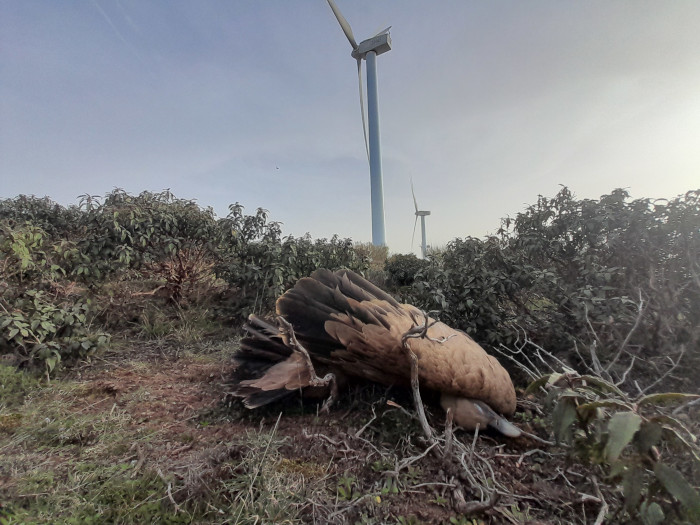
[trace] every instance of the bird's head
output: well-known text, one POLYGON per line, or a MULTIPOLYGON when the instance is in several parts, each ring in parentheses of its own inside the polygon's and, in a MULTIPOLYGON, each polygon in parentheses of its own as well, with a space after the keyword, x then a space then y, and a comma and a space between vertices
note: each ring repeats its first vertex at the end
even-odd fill
POLYGON ((507 437, 519 437, 522 432, 514 425, 498 414, 485 403, 483 401, 456 396, 444 393, 441 396, 441 405, 446 411, 451 408, 454 423, 467 430, 475 430, 478 425, 482 430, 488 426, 496 430, 507 437))

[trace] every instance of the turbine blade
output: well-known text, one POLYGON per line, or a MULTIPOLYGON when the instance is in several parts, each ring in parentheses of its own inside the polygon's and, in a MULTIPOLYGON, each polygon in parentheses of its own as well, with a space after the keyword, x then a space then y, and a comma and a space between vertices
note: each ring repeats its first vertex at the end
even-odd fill
POLYGON ((368 134, 366 121, 365 117, 364 100, 363 90, 362 75, 362 71, 361 58, 357 58, 358 78, 359 92, 361 113, 362 121, 362 125, 367 157, 369 163, 370 161, 370 156, 368 144, 368 134))
POLYGON ((388 33, 392 26, 389 26, 384 29, 376 33, 373 37, 373 38, 383 34, 388 33))
POLYGON ((415 218, 413 231, 411 245, 411 251, 413 251, 414 240, 415 236, 416 228, 418 219, 418 215, 416 215, 416 218, 415 218))
POLYGON ((353 49, 357 49, 358 45, 355 39, 351 28, 349 24, 339 9, 334 0, 327 0, 328 3, 339 23, 342 29, 349 41, 353 49))
POLYGON ((411 188, 416 214, 418 214, 419 208, 418 210, 417 202, 414 191, 413 183, 411 177, 411 188))

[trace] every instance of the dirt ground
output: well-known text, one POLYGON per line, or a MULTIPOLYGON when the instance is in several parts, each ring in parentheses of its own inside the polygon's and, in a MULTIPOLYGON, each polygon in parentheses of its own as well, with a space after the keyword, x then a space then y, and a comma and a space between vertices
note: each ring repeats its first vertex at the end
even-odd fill
MULTIPOLYGON (((565 451, 527 437, 515 439, 456 431, 452 440, 466 452, 442 457, 427 444, 415 419, 409 393, 372 385, 353 387, 327 415, 317 413, 318 405, 296 399, 252 412, 226 394, 232 369, 229 346, 223 352, 175 354, 161 348, 139 349, 81 365, 62 378, 38 389, 17 412, 19 423, 0 430, 0 491, 5 505, 19 520, 7 523, 68 523, 76 508, 84 515, 103 513, 111 505, 123 505, 124 513, 112 516, 110 523, 136 523, 145 518, 131 512, 157 500, 159 508, 148 519, 153 523, 452 523, 592 523, 603 507, 619 503, 619 493, 603 491, 593 472, 567 459, 565 451), (106 496, 107 482, 142 480, 151 488, 142 493, 127 492, 113 503, 106 496), (50 484, 41 476, 50 471, 50 484), (117 464, 123 472, 111 472, 117 464)), ((535 435, 542 430, 536 422, 542 417, 535 404, 521 400, 515 421, 535 435)), ((442 413, 427 402, 432 426, 442 433, 442 413)), ((74 523, 93 523, 84 517, 74 523)))

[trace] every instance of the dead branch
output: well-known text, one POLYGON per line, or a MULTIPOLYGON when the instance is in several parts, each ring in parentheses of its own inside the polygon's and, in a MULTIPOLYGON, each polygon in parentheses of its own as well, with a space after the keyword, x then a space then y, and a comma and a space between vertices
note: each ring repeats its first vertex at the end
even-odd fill
POLYGON ((445 444, 443 456, 446 458, 450 457, 452 455, 453 433, 453 412, 451 407, 449 407, 446 412, 445 433, 445 444))
POLYGON ((630 329, 615 355, 605 369, 608 373, 621 356, 629 341, 641 322, 646 306, 643 300, 641 289, 639 289, 639 301, 637 304, 637 310, 638 310, 634 325, 630 329))
POLYGON ((602 525, 602 524, 609 509, 609 506, 605 500, 599 487, 595 475, 591 478, 597 495, 597 496, 602 504, 596 519, 593 525, 602 525))
POLYGON ((626 380, 629 373, 633 368, 636 361, 636 356, 632 356, 632 359, 630 364, 627 368, 623 374, 621 378, 615 385, 617 387, 621 386, 626 380))
POLYGON ((590 320, 588 313, 588 308, 587 304, 584 303, 584 308, 585 318, 588 325, 591 331, 594 336, 596 341, 600 344, 602 344, 602 342, 598 336, 590 320))
POLYGON ((516 463, 516 467, 519 468, 521 465, 525 457, 528 457, 535 454, 535 453, 539 453, 547 455, 551 457, 552 455, 540 449, 532 449, 520 455, 519 459, 516 463))
POLYGON ((302 430, 302 434, 305 438, 310 439, 318 438, 324 440, 334 446, 338 447, 342 444, 340 442, 332 439, 324 434, 320 433, 316 433, 310 434, 305 427, 302 430))
POLYGON ((398 478, 400 471, 408 467, 414 463, 422 459, 429 453, 439 444, 436 440, 435 442, 426 449, 421 454, 407 458, 402 459, 401 461, 396 463, 394 471, 384 471, 384 473, 398 478))
POLYGON ((460 513, 467 515, 487 510, 493 508, 497 503, 501 496, 494 491, 486 502, 466 502, 463 492, 459 489, 456 489, 452 492, 456 501, 455 510, 460 513))
POLYGON ((163 482, 167 484, 167 490, 166 490, 168 498, 174 507, 175 514, 182 511, 180 507, 175 501, 172 494, 172 482, 167 481, 165 477, 160 469, 158 468, 157 473, 163 482))
POLYGON ((423 313, 425 320, 423 325, 413 327, 403 334, 402 339, 402 344, 407 353, 410 364, 411 380, 410 380, 416 411, 424 434, 427 440, 431 443, 436 443, 435 437, 434 433, 427 420, 420 393, 419 382, 417 357, 408 344, 408 340, 412 338, 427 338, 434 341, 441 342, 438 340, 428 338, 427 334, 428 328, 438 321, 429 322, 429 317, 424 311, 423 313))
POLYGON ((374 405, 375 404, 371 405, 372 413, 373 415, 371 419, 357 431, 354 435, 355 438, 360 438, 360 437, 365 430, 377 419, 377 416, 375 410, 374 405))
POLYGON ((165 286, 168 286, 164 284, 157 287, 154 290, 145 292, 131 292, 130 295, 132 297, 151 296, 154 296, 157 292, 167 287, 165 286))
POLYGON ((664 380, 677 368, 681 361, 685 353, 685 345, 681 343, 680 348, 680 352, 677 359, 674 363, 670 356, 667 357, 671 362, 672 366, 662 375, 655 381, 643 389, 640 389, 642 395, 664 380))
POLYGON ((698 398, 683 404, 677 407, 672 411, 672 415, 676 415, 682 411, 695 405, 700 404, 700 398, 698 398))
POLYGON ((338 397, 338 388, 336 379, 334 373, 328 373, 322 379, 317 375, 308 351, 301 345, 297 339, 292 325, 282 316, 276 316, 281 330, 288 336, 289 344, 293 351, 300 353, 303 357, 310 375, 309 386, 320 387, 330 386, 330 394, 323 404, 320 412, 328 412, 329 408, 338 397))

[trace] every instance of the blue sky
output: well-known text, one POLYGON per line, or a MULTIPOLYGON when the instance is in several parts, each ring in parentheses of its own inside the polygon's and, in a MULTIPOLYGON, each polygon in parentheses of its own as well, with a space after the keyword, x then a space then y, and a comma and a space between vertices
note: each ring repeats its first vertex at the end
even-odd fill
MULTIPOLYGON (((283 222, 284 234, 328 237, 335 233, 359 241, 371 240, 368 167, 361 126, 356 70, 350 47, 325 0, 64 0, 60 1, 0 0, 0 199, 23 194, 47 195, 62 204, 77 203, 78 194, 104 194, 117 186, 130 192, 170 190, 181 198, 193 199, 225 216, 229 204, 240 201, 251 214, 259 206, 269 210, 271 219, 283 222)), ((378 58, 387 239, 391 252, 409 252, 414 219, 409 180, 412 176, 420 208, 433 211, 427 220, 428 244, 443 245, 455 237, 483 236, 498 229, 500 218, 516 214, 542 194, 552 196, 563 183, 581 198, 596 198, 618 187, 628 188, 633 197, 672 197, 700 185, 700 1, 498 1, 336 0, 359 41, 390 25, 394 49, 378 58)))

